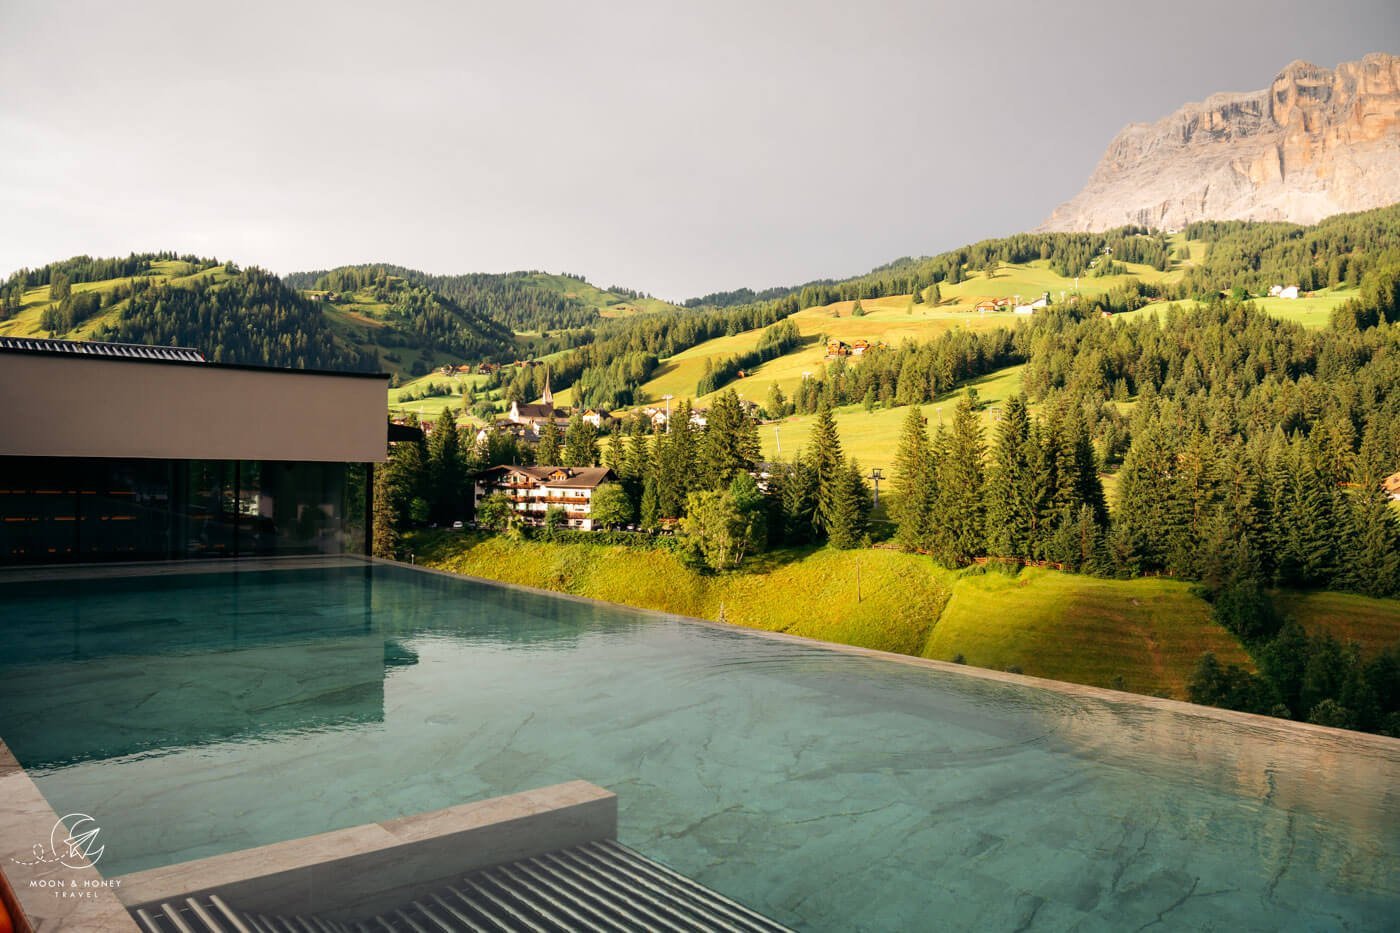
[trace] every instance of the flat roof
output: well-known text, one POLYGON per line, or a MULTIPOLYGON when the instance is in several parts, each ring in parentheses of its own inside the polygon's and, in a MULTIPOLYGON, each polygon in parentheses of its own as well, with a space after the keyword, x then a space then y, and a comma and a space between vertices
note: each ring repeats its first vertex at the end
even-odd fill
POLYGON ((0 398, 0 456, 348 462, 383 461, 387 450, 386 374, 296 369, 206 362, 196 349, 12 338, 0 342, 0 398))
POLYGON ((0 352, 61 356, 69 358, 201 366, 208 368, 275 373, 389 379, 389 373, 349 370, 302 369, 242 363, 211 362, 196 348, 90 341, 74 341, 43 338, 0 336, 0 352))

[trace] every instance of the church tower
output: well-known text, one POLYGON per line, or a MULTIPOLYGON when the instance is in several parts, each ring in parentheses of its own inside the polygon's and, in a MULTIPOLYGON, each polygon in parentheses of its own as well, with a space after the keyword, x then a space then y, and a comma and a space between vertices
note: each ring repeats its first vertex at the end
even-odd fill
POLYGON ((542 398, 542 403, 553 409, 553 396, 550 386, 548 366, 546 364, 545 373, 545 383, 542 398))

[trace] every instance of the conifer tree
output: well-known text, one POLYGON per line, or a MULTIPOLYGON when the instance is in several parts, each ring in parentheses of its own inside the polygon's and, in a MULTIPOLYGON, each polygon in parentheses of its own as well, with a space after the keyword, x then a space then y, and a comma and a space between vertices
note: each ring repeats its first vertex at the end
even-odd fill
POLYGON ((390 483, 390 472, 387 465, 375 471, 372 514, 372 553, 376 557, 392 560, 396 558, 400 540, 397 518, 390 483))
POLYGON ((1400 594, 1400 525, 1376 477, 1367 475, 1352 493, 1347 512, 1349 542, 1346 581, 1352 589, 1372 597, 1388 597, 1400 594))
POLYGON ((656 474, 654 470, 647 473, 644 482, 639 511, 639 520, 642 528, 649 531, 658 528, 661 512, 656 474))
POLYGON ((656 484, 657 507, 661 518, 678 518, 684 516, 688 494, 695 486, 696 456, 696 441, 691 418, 691 404, 687 401, 682 403, 669 423, 666 433, 659 435, 653 462, 653 473, 656 484))
POLYGON ((856 460, 852 458, 844 470, 839 474, 836 486, 836 496, 829 522, 829 543, 837 549, 851 549, 859 546, 865 531, 866 520, 870 507, 869 491, 856 460))
POLYGON ((817 488, 816 475, 808 457, 796 457, 793 462, 780 468, 778 476, 778 495, 783 522, 783 540, 790 544, 801 544, 811 541, 816 535, 817 488))
POLYGON ((896 538, 903 547, 912 550, 928 547, 931 515, 935 496, 934 465, 930 451, 926 420, 917 405, 908 407, 895 456, 893 481, 894 493, 888 506, 888 511, 896 526, 896 538))
POLYGON ((1281 546, 1277 558, 1278 581, 1285 585, 1308 587, 1323 585, 1330 580, 1337 566, 1339 526, 1335 499, 1336 487, 1327 478, 1310 443, 1298 436, 1289 444, 1284 465, 1274 464, 1272 470, 1281 489, 1275 491, 1278 512, 1271 520, 1282 525, 1277 529, 1281 546))
POLYGON ((449 522, 461 515, 466 483, 466 473, 462 455, 460 434, 453 409, 449 406, 443 409, 428 444, 427 485, 424 496, 429 503, 431 519, 440 522, 449 522))
POLYGON ((574 467, 589 467, 597 465, 599 457, 596 429, 591 422, 585 421, 579 413, 575 412, 571 417, 566 431, 563 455, 564 465, 574 467))
POLYGON ((818 535, 824 537, 828 535, 840 504, 843 488, 843 475, 847 467, 830 403, 824 400, 815 418, 810 440, 811 448, 810 461, 816 482, 817 496, 817 507, 812 520, 818 535))
POLYGON ((640 514, 642 492, 650 461, 651 448, 648 435, 644 430, 640 419, 633 419, 626 445, 625 456, 621 468, 618 472, 621 483, 631 502, 634 511, 640 514))
POLYGON ((946 441, 946 451, 939 457, 936 476, 937 494, 932 518, 935 551, 943 562, 951 566, 962 566, 986 551, 985 525, 984 454, 982 429, 970 393, 959 400, 946 441))
POLYGON ((604 459, 604 464, 620 476, 624 468, 626 457, 626 450, 622 432, 618 430, 613 430, 609 437, 607 452, 604 459))
POLYGON ((536 462, 543 466, 561 466, 562 454, 557 426, 551 418, 541 426, 541 430, 536 450, 536 462))
POLYGON ((1018 393, 1008 399, 996 429, 996 439, 992 449, 987 488, 987 528, 988 552, 994 555, 1012 557, 1032 557, 1037 523, 1038 477, 1034 468, 1036 449, 1032 446, 1030 417, 1024 396, 1018 393))
POLYGON ((738 473, 752 471, 760 454, 756 422, 746 413, 735 391, 731 389, 717 395, 711 407, 705 429, 698 439, 696 471, 698 484, 701 488, 718 489, 726 487, 738 473))
POLYGON ((765 412, 770 419, 779 419, 786 416, 788 400, 777 382, 773 382, 770 386, 765 407, 765 412))

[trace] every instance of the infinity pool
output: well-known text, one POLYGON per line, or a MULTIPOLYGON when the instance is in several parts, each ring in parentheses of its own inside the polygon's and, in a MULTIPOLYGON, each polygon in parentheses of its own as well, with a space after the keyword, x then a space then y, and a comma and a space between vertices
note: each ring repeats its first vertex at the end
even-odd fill
POLYGON ((590 780, 619 794, 622 841, 777 919, 810 930, 1215 928, 1220 929, 1394 929, 1400 921, 1400 742, 1075 690, 1043 688, 392 566, 317 568, 0 584, 0 734, 58 812, 85 811, 102 825, 107 876, 575 779, 590 780))

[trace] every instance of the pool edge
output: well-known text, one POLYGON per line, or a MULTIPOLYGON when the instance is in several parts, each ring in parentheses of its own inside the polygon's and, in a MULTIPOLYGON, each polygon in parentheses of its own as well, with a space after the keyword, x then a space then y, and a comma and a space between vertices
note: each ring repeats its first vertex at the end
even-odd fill
POLYGON ((1326 726, 1196 704, 1186 701, 1129 692, 937 660, 711 620, 462 573, 369 556, 365 561, 480 584, 599 606, 619 608, 667 620, 683 622, 732 633, 740 632, 788 643, 805 645, 952 674, 957 674, 1002 684, 1033 687, 1072 697, 1090 698, 1108 703, 1131 704, 1177 715, 1225 722, 1254 729, 1267 728, 1283 733, 1304 733, 1335 740, 1342 739, 1355 746, 1369 746, 1379 753, 1400 756, 1400 738, 1326 726))

